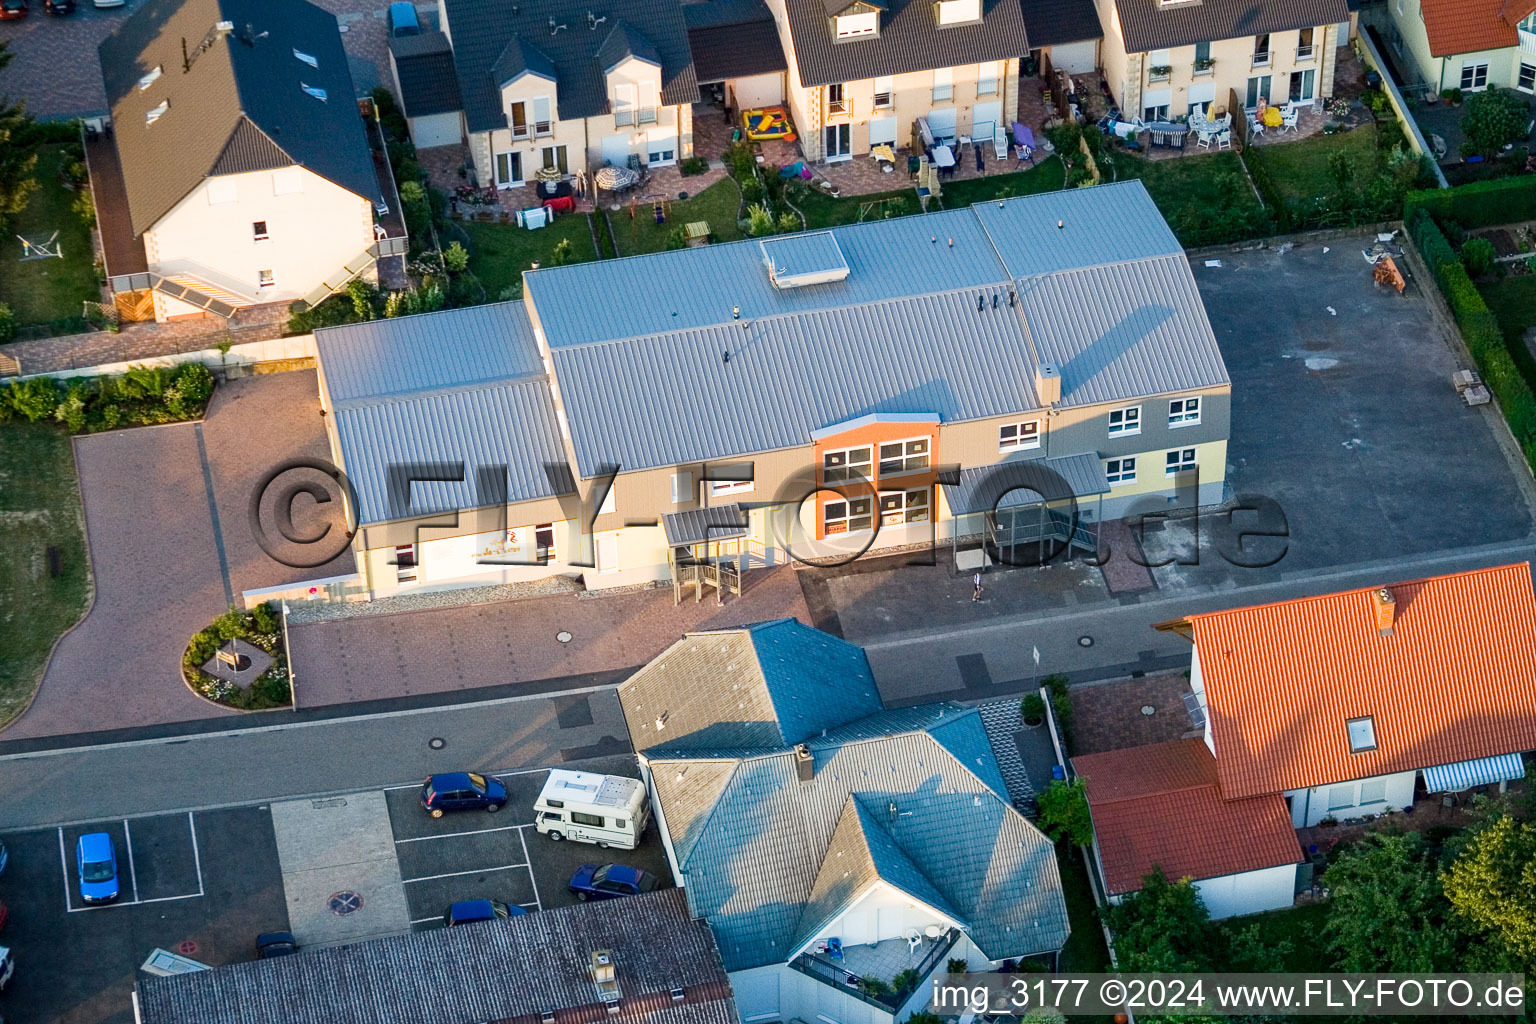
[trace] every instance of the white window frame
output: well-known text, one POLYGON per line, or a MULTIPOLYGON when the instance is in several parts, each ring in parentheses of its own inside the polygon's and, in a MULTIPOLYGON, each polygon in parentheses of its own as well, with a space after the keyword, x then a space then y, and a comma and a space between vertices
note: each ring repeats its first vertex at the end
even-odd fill
POLYGON ((999 429, 998 452, 1037 449, 1041 446, 1041 422, 1038 418, 1001 425, 999 429), (1008 430, 1014 431, 1011 439, 1005 435, 1008 430))
POLYGON ((826 107, 828 116, 837 116, 846 115, 851 112, 851 103, 848 97, 847 87, 845 83, 834 83, 826 85, 826 107))
POLYGON ((1137 435, 1141 433, 1140 405, 1136 405, 1113 410, 1108 415, 1108 437, 1137 435))
POLYGON ((664 138, 652 139, 647 138, 646 147, 646 167, 663 167, 672 166, 677 163, 678 138, 675 134, 664 138))
POLYGON ((1193 446, 1179 449, 1170 450, 1166 453, 1165 464, 1165 476, 1170 478, 1197 469, 1197 450, 1193 446))
POLYGON ((252 221, 253 242, 263 242, 270 240, 270 225, 268 221, 264 220, 252 221))
POLYGON ((1199 425, 1201 418, 1201 399, 1198 395, 1181 399, 1172 399, 1169 404, 1168 423, 1171 428, 1199 425))
POLYGON ((532 121, 530 115, 530 101, 524 100, 514 100, 508 104, 508 128, 513 140, 525 140, 532 137, 532 121), (519 127, 518 117, 521 112, 521 127, 519 127))
POLYGON ((840 15, 835 18, 836 26, 836 38, 841 39, 855 38, 878 34, 880 11, 872 10, 840 15))
POLYGON ((913 437, 876 443, 878 459, 877 471, 880 478, 894 477, 927 471, 931 466, 931 438, 927 436, 913 437), (899 445, 899 454, 887 456, 884 449, 899 445), (900 463, 899 467, 889 471, 885 470, 886 463, 900 463))
POLYGON ((929 521, 931 516, 931 493, 929 487, 924 487, 895 491, 881 491, 879 506, 882 526, 896 526, 929 521))
POLYGON ((553 100, 547 96, 536 96, 531 99, 529 126, 533 138, 553 136, 553 100))
POLYGON ((1147 70, 1148 82, 1160 84, 1171 80, 1172 64, 1171 51, 1167 49, 1149 51, 1147 59, 1147 70), (1169 68, 1168 72, 1161 75, 1154 75, 1152 68, 1163 67, 1169 68))
POLYGON ((822 454, 822 484, 834 484, 852 481, 872 481, 874 477, 874 459, 876 446, 872 444, 864 444, 846 448, 825 450, 822 454), (841 465, 833 465, 828 462, 836 456, 844 456, 841 465), (862 453, 862 458, 856 461, 851 457, 858 453, 862 453), (862 474, 855 475, 854 471, 862 467, 862 474))
POLYGON ((822 514, 822 527, 823 537, 837 536, 869 532, 873 527, 876 509, 875 496, 867 493, 845 498, 841 497, 824 504, 822 514), (851 524, 868 520, 868 524, 855 529, 851 524), (841 523, 842 529, 834 530, 830 527, 841 523))
POLYGON ((1348 809, 1356 806, 1356 786, 1352 783, 1348 783, 1329 787, 1328 794, 1328 811, 1348 809))
POLYGON ((751 480, 727 480, 725 481, 710 481, 710 497, 717 497, 740 493, 753 492, 755 481, 751 480))
POLYGON ((948 103, 954 101, 953 68, 938 68, 933 70, 932 103, 948 103))
POLYGON ((693 473, 689 471, 681 471, 671 474, 671 500, 673 504, 677 504, 696 501, 696 496, 693 484, 693 473))
POLYGON ((634 124, 638 106, 637 86, 632 83, 615 83, 612 104, 616 127, 630 126, 634 124))
POLYGON ((419 583, 419 571, 420 567, 418 545, 412 544, 399 545, 395 546, 395 561, 397 572, 397 583, 401 585, 419 583), (402 554, 409 559, 408 563, 401 561, 402 554))
POLYGON ((569 174, 568 148, 566 144, 541 146, 541 164, 546 169, 558 169, 563 174, 569 174))
POLYGON ((1463 63, 1460 76, 1460 87, 1464 92, 1471 91, 1481 91, 1487 87, 1489 65, 1487 61, 1475 63, 1463 63))
POLYGON ((1137 456, 1126 456, 1105 460, 1105 471, 1106 479, 1112 487, 1118 485, 1126 485, 1135 483, 1137 478, 1137 456))
POLYGON ((1148 121, 1167 121, 1170 116, 1170 112, 1171 104, 1166 103, 1158 105, 1143 108, 1143 120, 1148 121))
POLYGON ((982 19, 982 0, 940 0, 938 7, 938 23, 941 27, 946 26, 972 24, 982 19))
POLYGON ((508 189, 521 186, 525 180, 525 172, 522 166, 522 154, 515 151, 503 151, 493 154, 493 174, 497 189, 508 189), (504 181, 501 175, 501 161, 505 158, 509 177, 504 181))
POLYGON ((1367 779, 1360 782, 1358 801, 1358 806, 1366 806, 1374 804, 1383 804, 1386 800, 1386 779, 1367 779))
POLYGON ((1373 751, 1379 749, 1379 739, 1375 732, 1373 715, 1365 715, 1346 720, 1346 734, 1351 754, 1373 751), (1364 729, 1358 731, 1355 727, 1359 724, 1363 724, 1364 729), (1359 734, 1357 743, 1357 731, 1359 734))
POLYGON ((893 78, 889 76, 880 76, 873 79, 873 110, 887 110, 893 108, 893 78))
POLYGON ((616 513, 616 501, 617 479, 616 476, 612 483, 609 487, 598 510, 599 515, 616 513))
POLYGON ((257 283, 259 289, 266 289, 275 287, 275 272, 270 269, 261 269, 257 271, 257 283))
POLYGON ((1000 88, 999 61, 986 61, 977 65, 977 86, 976 91, 978 96, 993 96, 999 94, 1000 88))
POLYGON ((1529 94, 1536 92, 1536 65, 1521 60, 1517 72, 1517 90, 1529 94))

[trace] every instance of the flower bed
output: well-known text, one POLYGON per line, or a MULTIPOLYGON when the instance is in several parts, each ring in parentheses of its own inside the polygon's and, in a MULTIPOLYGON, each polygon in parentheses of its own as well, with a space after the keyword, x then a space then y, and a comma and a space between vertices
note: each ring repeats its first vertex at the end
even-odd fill
POLYGON ((260 710, 288 706, 291 702, 290 678, 282 638, 282 620, 275 603, 264 603, 249 611, 233 608, 213 621, 208 627, 192 637, 183 657, 183 678, 194 692, 218 704, 243 710, 260 710), (212 675, 202 669, 229 640, 242 640, 271 656, 274 663, 244 689, 212 675))

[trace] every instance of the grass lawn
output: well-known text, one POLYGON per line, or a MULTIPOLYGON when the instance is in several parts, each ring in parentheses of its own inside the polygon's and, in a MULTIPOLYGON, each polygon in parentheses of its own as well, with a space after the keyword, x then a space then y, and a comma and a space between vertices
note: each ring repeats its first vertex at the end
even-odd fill
POLYGON ((1506 344, 1515 363, 1529 382, 1536 382, 1536 362, 1524 345, 1524 335, 1527 329, 1536 325, 1536 274, 1507 278, 1479 285, 1479 290, 1500 324, 1506 344))
POLYGON ((1061 972, 1093 973, 1109 970, 1109 958, 1098 916, 1097 906, 1080 852, 1057 846, 1057 856, 1071 929, 1071 933, 1061 954, 1060 967, 1061 972))
MULTIPOLYGON (((834 198, 816 189, 799 190, 790 200, 805 214, 807 229, 814 230, 860 222, 861 209, 865 204, 890 202, 888 208, 906 213, 916 213, 920 211, 915 189, 910 184, 906 188, 882 193, 834 198)), ((883 219, 885 206, 870 206, 862 211, 864 220, 883 219)))
POLYGON ((1191 204, 1219 208, 1231 198, 1222 189, 1233 189, 1241 206, 1257 208, 1259 203, 1248 183, 1238 157, 1231 150, 1215 153, 1190 154, 1179 158, 1153 161, 1125 152, 1113 153, 1109 168, 1103 168, 1105 182, 1140 179, 1159 208, 1170 220, 1178 211, 1191 204))
POLYGON ((1377 130, 1374 125, 1365 125, 1348 132, 1329 136, 1325 135, 1281 145, 1269 145, 1250 148, 1246 154, 1248 160, 1261 162, 1268 170, 1276 188, 1289 200, 1305 201, 1332 193, 1336 187, 1327 162, 1333 153, 1346 153, 1355 168, 1355 182, 1364 183, 1379 171, 1379 154, 1377 146, 1377 130))
POLYGON ((69 145, 47 145, 40 148, 35 177, 41 187, 31 195, 27 208, 11 222, 0 236, 0 299, 12 308, 20 325, 47 323, 82 316, 82 302, 101 298, 95 274, 90 229, 70 208, 78 193, 61 185, 61 173, 72 158, 69 145), (14 234, 46 236, 57 229, 64 258, 20 262, 21 247, 14 234))
POLYGON ((1023 171, 980 178, 959 180, 944 184, 941 198, 946 209, 962 208, 981 201, 1061 190, 1063 183, 1064 171, 1059 157, 1052 155, 1023 171))
MULTIPOLYGON (((456 223, 469 238, 464 244, 472 252, 469 267, 485 288, 487 301, 498 301, 504 289, 515 288, 515 298, 522 295, 522 271, 531 269, 534 262, 547 266, 555 248, 561 240, 570 240, 574 254, 573 263, 596 259, 588 217, 583 214, 567 214, 558 217, 547 227, 531 231, 515 225, 466 221, 456 223)), ((456 236, 451 226, 441 239, 445 248, 456 236)))
POLYGON ((40 682, 54 641, 87 611, 92 585, 83 524, 83 515, 70 439, 63 430, 50 424, 12 423, 0 425, 0 535, 5 536, 9 557, 0 562, 0 664, 0 725, 11 720, 25 708, 40 682), (58 578, 49 577, 47 547, 60 548, 62 571, 58 578))
POLYGON ((732 241, 744 237, 736 222, 741 194, 732 180, 725 179, 715 183, 687 200, 672 200, 665 224, 655 224, 653 204, 643 202, 637 203, 633 220, 627 204, 617 212, 609 211, 608 218, 617 240, 620 255, 627 256, 666 250, 672 231, 694 221, 707 221, 711 229, 711 239, 716 242, 732 241))
POLYGON ((1230 932, 1257 925, 1262 941, 1269 946, 1284 941, 1291 947, 1286 958, 1272 967, 1278 972, 1313 973, 1333 971, 1334 966, 1323 945, 1322 932, 1328 909, 1328 904, 1320 903, 1301 906, 1231 919, 1220 925, 1230 932))

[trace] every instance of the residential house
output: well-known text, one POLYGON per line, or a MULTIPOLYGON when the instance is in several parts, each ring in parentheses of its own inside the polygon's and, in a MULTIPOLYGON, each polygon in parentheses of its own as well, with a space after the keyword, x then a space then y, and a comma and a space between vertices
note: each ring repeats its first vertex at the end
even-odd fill
POLYGON ((458 144, 462 141, 463 123, 462 106, 451 46, 447 36, 439 31, 428 31, 389 39, 390 66, 395 85, 414 145, 419 149, 458 144))
POLYGON ((1267 102, 1316 101, 1333 95, 1337 48, 1347 42, 1350 16, 1346 0, 1096 0, 1105 35, 1101 56, 1105 79, 1125 115, 1158 121, 1187 115, 1194 109, 1231 108, 1233 103, 1252 110, 1262 96, 1267 102))
POLYGON ((589 4, 573 2, 531 4, 514 0, 439 0, 439 22, 452 44, 467 138, 478 182, 506 189, 532 180, 542 167, 569 173, 597 166, 668 166, 693 154, 692 106, 699 98, 686 26, 679 0, 614 0, 599 11, 589 4))
POLYGON ((1493 85, 1519 89, 1528 94, 1536 90, 1536 0, 1386 0, 1383 32, 1412 82, 1402 83, 1407 86, 1419 85, 1435 95, 1454 87, 1472 93, 1493 85))
POLYGON ((1032 55, 1036 57, 1037 65, 1047 61, 1050 68, 1072 74, 1092 73, 1100 68, 1099 51, 1104 34, 1093 0, 1021 0, 1032 55))
POLYGON ((1215 916, 1290 905, 1284 880, 1293 877, 1294 859, 1280 827, 1307 828, 1327 821, 1366 818, 1411 807, 1418 793, 1451 793, 1525 777, 1523 754, 1536 748, 1536 602, 1529 563, 1505 566, 1187 617, 1158 626, 1192 640, 1190 714, 1201 739, 1076 758, 1073 764, 1085 779, 1094 824, 1096 858, 1112 895, 1132 891, 1155 865, 1173 877, 1195 877, 1215 916))
POLYGON ((234 964, 170 977, 140 977, 134 995, 137 1024, 243 1024, 254 1019, 288 1024, 478 1024, 490 1020, 506 1024, 588 1024, 599 1020, 623 1024, 737 1024, 738 1018, 711 929, 691 917, 682 891, 668 889, 613 902, 582 904, 453 928, 443 928, 337 946, 305 948, 287 957, 234 964))
POLYGON ((784 101, 786 62, 778 32, 764 0, 695 0, 685 3, 683 9, 697 80, 701 86, 718 88, 718 100, 732 121, 740 110, 781 105, 784 101))
POLYGON ((588 589, 721 574, 793 558, 844 557, 869 547, 942 542, 959 567, 1095 548, 1092 530, 1105 518, 1223 500, 1231 385, 1185 255, 1140 182, 1127 182, 831 229, 526 272, 524 301, 317 331, 322 394, 334 456, 357 490, 359 572, 374 595, 407 586, 479 584, 560 573, 583 576, 588 589), (463 461, 458 483, 425 476, 407 489, 391 467, 463 461))
POLYGON ((815 1019, 843 1024, 895 1024, 929 1004, 931 975, 961 958, 974 970, 993 970, 1005 959, 1054 956, 1068 938, 1069 925, 1052 843, 1011 805, 977 708, 950 703, 884 710, 862 649, 788 618, 734 629, 689 634, 621 684, 618 693, 648 783, 667 854, 694 914, 713 929, 744 1021, 815 1019))
POLYGON ((1018 108, 1019 61, 1030 51, 1020 0, 768 0, 787 60, 787 101, 807 159, 837 161, 868 153, 877 144, 921 148, 926 139, 915 134, 920 117, 933 141, 971 134, 990 139, 996 125, 1010 125, 1018 108))
POLYGON ((302 0, 149 0, 102 42, 98 51, 112 118, 87 146, 110 286, 125 316, 163 321, 211 314, 228 318, 249 307, 322 299, 356 275, 374 277, 376 259, 405 252, 405 236, 381 146, 376 157, 367 133, 377 122, 361 115, 334 15, 302 0))

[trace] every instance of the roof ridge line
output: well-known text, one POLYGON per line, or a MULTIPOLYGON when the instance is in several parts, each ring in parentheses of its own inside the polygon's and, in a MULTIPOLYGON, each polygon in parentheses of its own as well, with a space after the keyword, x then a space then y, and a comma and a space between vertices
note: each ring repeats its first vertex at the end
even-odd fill
MULTIPOLYGON (((708 810, 703 817, 695 822, 695 833, 700 837, 707 833, 709 824, 730 790, 738 774, 743 759, 730 759, 731 768, 716 799, 712 801, 708 810)), ((699 842, 696 838, 691 845, 687 856, 680 861, 680 867, 686 867, 699 847, 699 842)))
POLYGON ((332 403, 333 412, 353 411, 362 408, 392 405, 479 390, 487 391, 518 385, 549 382, 549 376, 541 370, 519 377, 500 377, 487 380, 448 385, 427 386, 411 390, 376 396, 352 398, 332 403))

